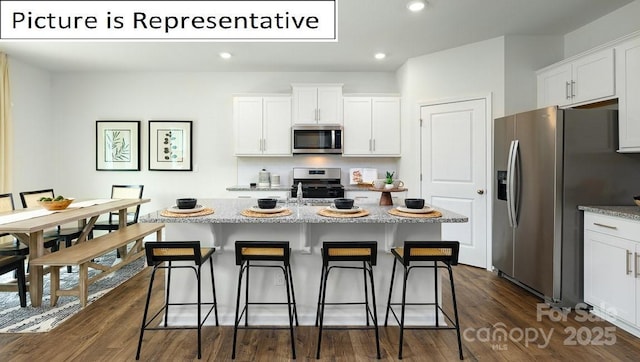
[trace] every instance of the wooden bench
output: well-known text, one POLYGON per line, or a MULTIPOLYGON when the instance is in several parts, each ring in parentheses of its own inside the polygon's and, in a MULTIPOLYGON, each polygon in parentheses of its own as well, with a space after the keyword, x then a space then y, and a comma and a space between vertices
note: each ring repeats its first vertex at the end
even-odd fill
POLYGON ((82 307, 86 307, 88 296, 88 285, 119 269, 144 255, 143 238, 156 232, 156 239, 161 241, 161 234, 164 224, 156 223, 137 223, 126 227, 58 251, 40 257, 30 261, 31 265, 50 266, 51 307, 56 305, 59 296, 67 295, 78 296, 82 307), (60 266, 79 265, 79 282, 77 287, 70 289, 60 289, 60 266), (96 263, 93 260, 111 251, 125 247, 135 241, 135 243, 127 253, 122 256, 122 261, 114 265, 109 266, 96 263), (88 268, 96 269, 103 272, 89 278, 88 268))

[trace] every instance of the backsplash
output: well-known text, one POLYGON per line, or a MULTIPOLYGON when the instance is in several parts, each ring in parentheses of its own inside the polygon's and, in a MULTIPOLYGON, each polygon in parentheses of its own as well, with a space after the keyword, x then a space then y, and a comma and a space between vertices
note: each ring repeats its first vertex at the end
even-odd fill
MULTIPOLYGON (((272 174, 279 174, 281 185, 291 185, 292 181, 292 169, 295 167, 332 167, 341 169, 341 182, 344 186, 349 184, 349 169, 357 167, 376 168, 378 171, 378 177, 383 178, 386 171, 395 171, 396 178, 401 179, 401 175, 397 172, 399 158, 369 158, 365 157, 361 158, 344 157, 337 155, 298 155, 291 157, 237 157, 237 168, 238 172, 236 185, 246 185, 253 182, 257 182, 258 178, 258 172, 264 168, 272 174)), ((229 186, 233 184, 231 180, 229 186)))

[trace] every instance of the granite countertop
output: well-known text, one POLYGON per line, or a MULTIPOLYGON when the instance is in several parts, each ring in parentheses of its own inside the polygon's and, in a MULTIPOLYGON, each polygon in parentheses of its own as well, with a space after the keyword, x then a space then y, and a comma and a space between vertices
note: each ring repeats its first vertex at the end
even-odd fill
POLYGON ((636 220, 640 221, 640 207, 636 206, 579 206, 578 209, 584 211, 596 213, 614 217, 618 217, 627 219, 636 220))
POLYGON ((386 212, 395 206, 361 205, 363 209, 367 210, 370 214, 364 217, 346 218, 338 218, 321 216, 316 213, 327 206, 304 205, 299 207, 296 202, 287 202, 279 205, 289 208, 292 212, 290 216, 257 218, 247 217, 240 214, 241 211, 255 205, 256 200, 239 198, 237 199, 211 199, 199 200, 199 204, 214 209, 214 213, 210 215, 193 217, 164 217, 159 214, 164 210, 160 210, 140 216, 139 222, 186 223, 281 223, 289 224, 302 223, 318 224, 323 223, 388 224, 421 223, 459 223, 468 222, 468 217, 443 209, 437 209, 442 213, 442 217, 434 218, 419 218, 394 216, 386 212))

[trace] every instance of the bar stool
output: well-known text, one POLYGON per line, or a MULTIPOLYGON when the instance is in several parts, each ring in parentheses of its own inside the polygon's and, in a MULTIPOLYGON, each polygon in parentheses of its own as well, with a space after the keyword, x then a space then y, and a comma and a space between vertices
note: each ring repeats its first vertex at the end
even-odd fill
POLYGON ((238 329, 289 329, 291 342, 292 358, 296 360, 295 342, 293 322, 298 326, 298 321, 290 259, 291 250, 288 241, 235 241, 235 247, 236 265, 240 266, 239 270, 233 340, 232 359, 235 359, 236 351, 237 333, 238 329), (278 268, 282 270, 286 288, 287 302, 250 302, 249 295, 249 275, 250 269, 255 267, 264 268, 278 268), (289 327, 248 327, 248 305, 287 305, 289 320, 289 327), (245 297, 244 306, 240 313, 240 302, 241 296, 243 275, 246 275, 245 280, 245 297), (240 322, 244 316, 245 321, 244 326, 239 326, 240 322), (283 263, 281 264, 269 264, 268 262, 283 263))
POLYGON ((316 319, 316 326, 319 326, 316 359, 320 358, 322 335, 323 329, 375 329, 377 359, 381 359, 378 325, 373 274, 373 266, 376 265, 377 257, 377 242, 373 241, 324 241, 322 248, 322 269, 318 300, 316 319), (327 303, 326 298, 327 282, 329 274, 332 268, 363 270, 364 278, 364 292, 365 298, 364 302, 335 302, 327 303), (335 327, 325 328, 323 324, 325 307, 327 305, 365 305, 366 327, 335 327), (361 262, 363 266, 343 265, 330 265, 330 262, 361 262), (372 306, 369 303, 369 299, 367 281, 367 276, 369 277, 372 306), (370 327, 370 318, 373 323, 373 327, 370 327))
POLYGON ((201 359, 201 328, 213 310, 217 327, 219 324, 217 310, 217 303, 212 258, 215 248, 205 248, 200 246, 200 241, 163 241, 159 242, 145 242, 147 264, 154 267, 151 275, 141 327, 136 356, 136 360, 139 360, 144 331, 151 330, 197 329, 198 347, 198 359, 201 359), (197 282, 197 302, 183 303, 169 303, 169 296, 171 281, 171 269, 186 269, 193 269, 197 282), (147 321, 149 306, 155 274, 160 269, 167 269, 167 277, 165 301, 164 306, 147 321), (176 306, 197 305, 197 325, 193 327, 183 326, 167 326, 169 306, 176 306), (213 302, 202 302, 201 283, 201 266, 209 260, 211 275, 213 302), (150 327, 150 325, 164 310, 164 326, 150 327), (172 265, 177 261, 192 261, 195 265, 172 265), (211 305, 203 320, 201 305, 211 305))
POLYGON ((458 265, 459 242, 455 241, 404 241, 404 247, 393 248, 391 251, 394 256, 394 260, 385 319, 386 327, 390 310, 400 327, 399 349, 398 358, 402 360, 403 336, 404 329, 456 329, 460 361, 463 356, 459 322, 452 269, 452 265, 458 265), (410 271, 414 268, 428 268, 433 269, 434 277, 434 289, 435 301, 431 303, 406 303, 407 283, 410 271), (434 326, 405 326, 405 305, 430 305, 435 306, 436 317, 434 326), (447 268, 450 282, 454 317, 453 321, 444 311, 438 298, 438 268, 447 268), (394 282, 396 267, 398 260, 404 268, 403 286, 401 303, 392 303, 391 300, 394 282), (441 326, 439 320, 440 311, 446 318, 452 326, 441 326), (401 309, 400 320, 391 306, 400 305, 401 309), (414 262, 431 262, 426 265, 410 265, 414 262))

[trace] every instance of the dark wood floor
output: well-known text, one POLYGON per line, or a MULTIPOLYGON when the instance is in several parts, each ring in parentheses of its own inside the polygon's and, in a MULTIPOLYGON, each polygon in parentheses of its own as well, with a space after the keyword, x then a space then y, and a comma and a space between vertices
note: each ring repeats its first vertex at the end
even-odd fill
MULTIPOLYGON (((537 321, 537 298, 490 272, 466 266, 459 266, 454 269, 462 328, 464 332, 463 345, 465 360, 512 361, 545 360, 580 361, 636 361, 640 359, 640 340, 604 321, 577 322, 575 313, 568 314, 566 321, 553 321, 546 316, 537 321), (497 330, 505 330, 508 334, 507 339, 498 340, 497 330), (571 331, 577 331, 580 338, 572 337, 571 331), (525 341, 522 334, 530 336, 531 341, 525 341)), ((51 332, 44 334, 0 334, 0 361, 119 361, 134 360, 140 321, 150 269, 147 270, 114 290, 51 332)), ((195 331, 173 331, 168 332, 152 332, 145 336, 141 361, 197 361, 195 331)), ((458 360, 455 331, 406 331, 405 336, 404 361, 458 360)), ((361 361, 376 360, 372 331, 326 331, 323 344, 322 361, 361 361)), ((241 331, 238 349, 237 361, 288 361, 290 354, 288 333, 284 331, 241 331)), ((230 361, 233 328, 226 327, 206 327, 203 331, 203 360, 216 361, 230 361)), ((315 360, 316 328, 305 326, 297 329, 298 360, 315 360)), ((382 360, 397 360, 398 327, 381 327, 382 360)), ((158 293, 153 296, 154 303, 160 303, 162 296, 158 293)))

